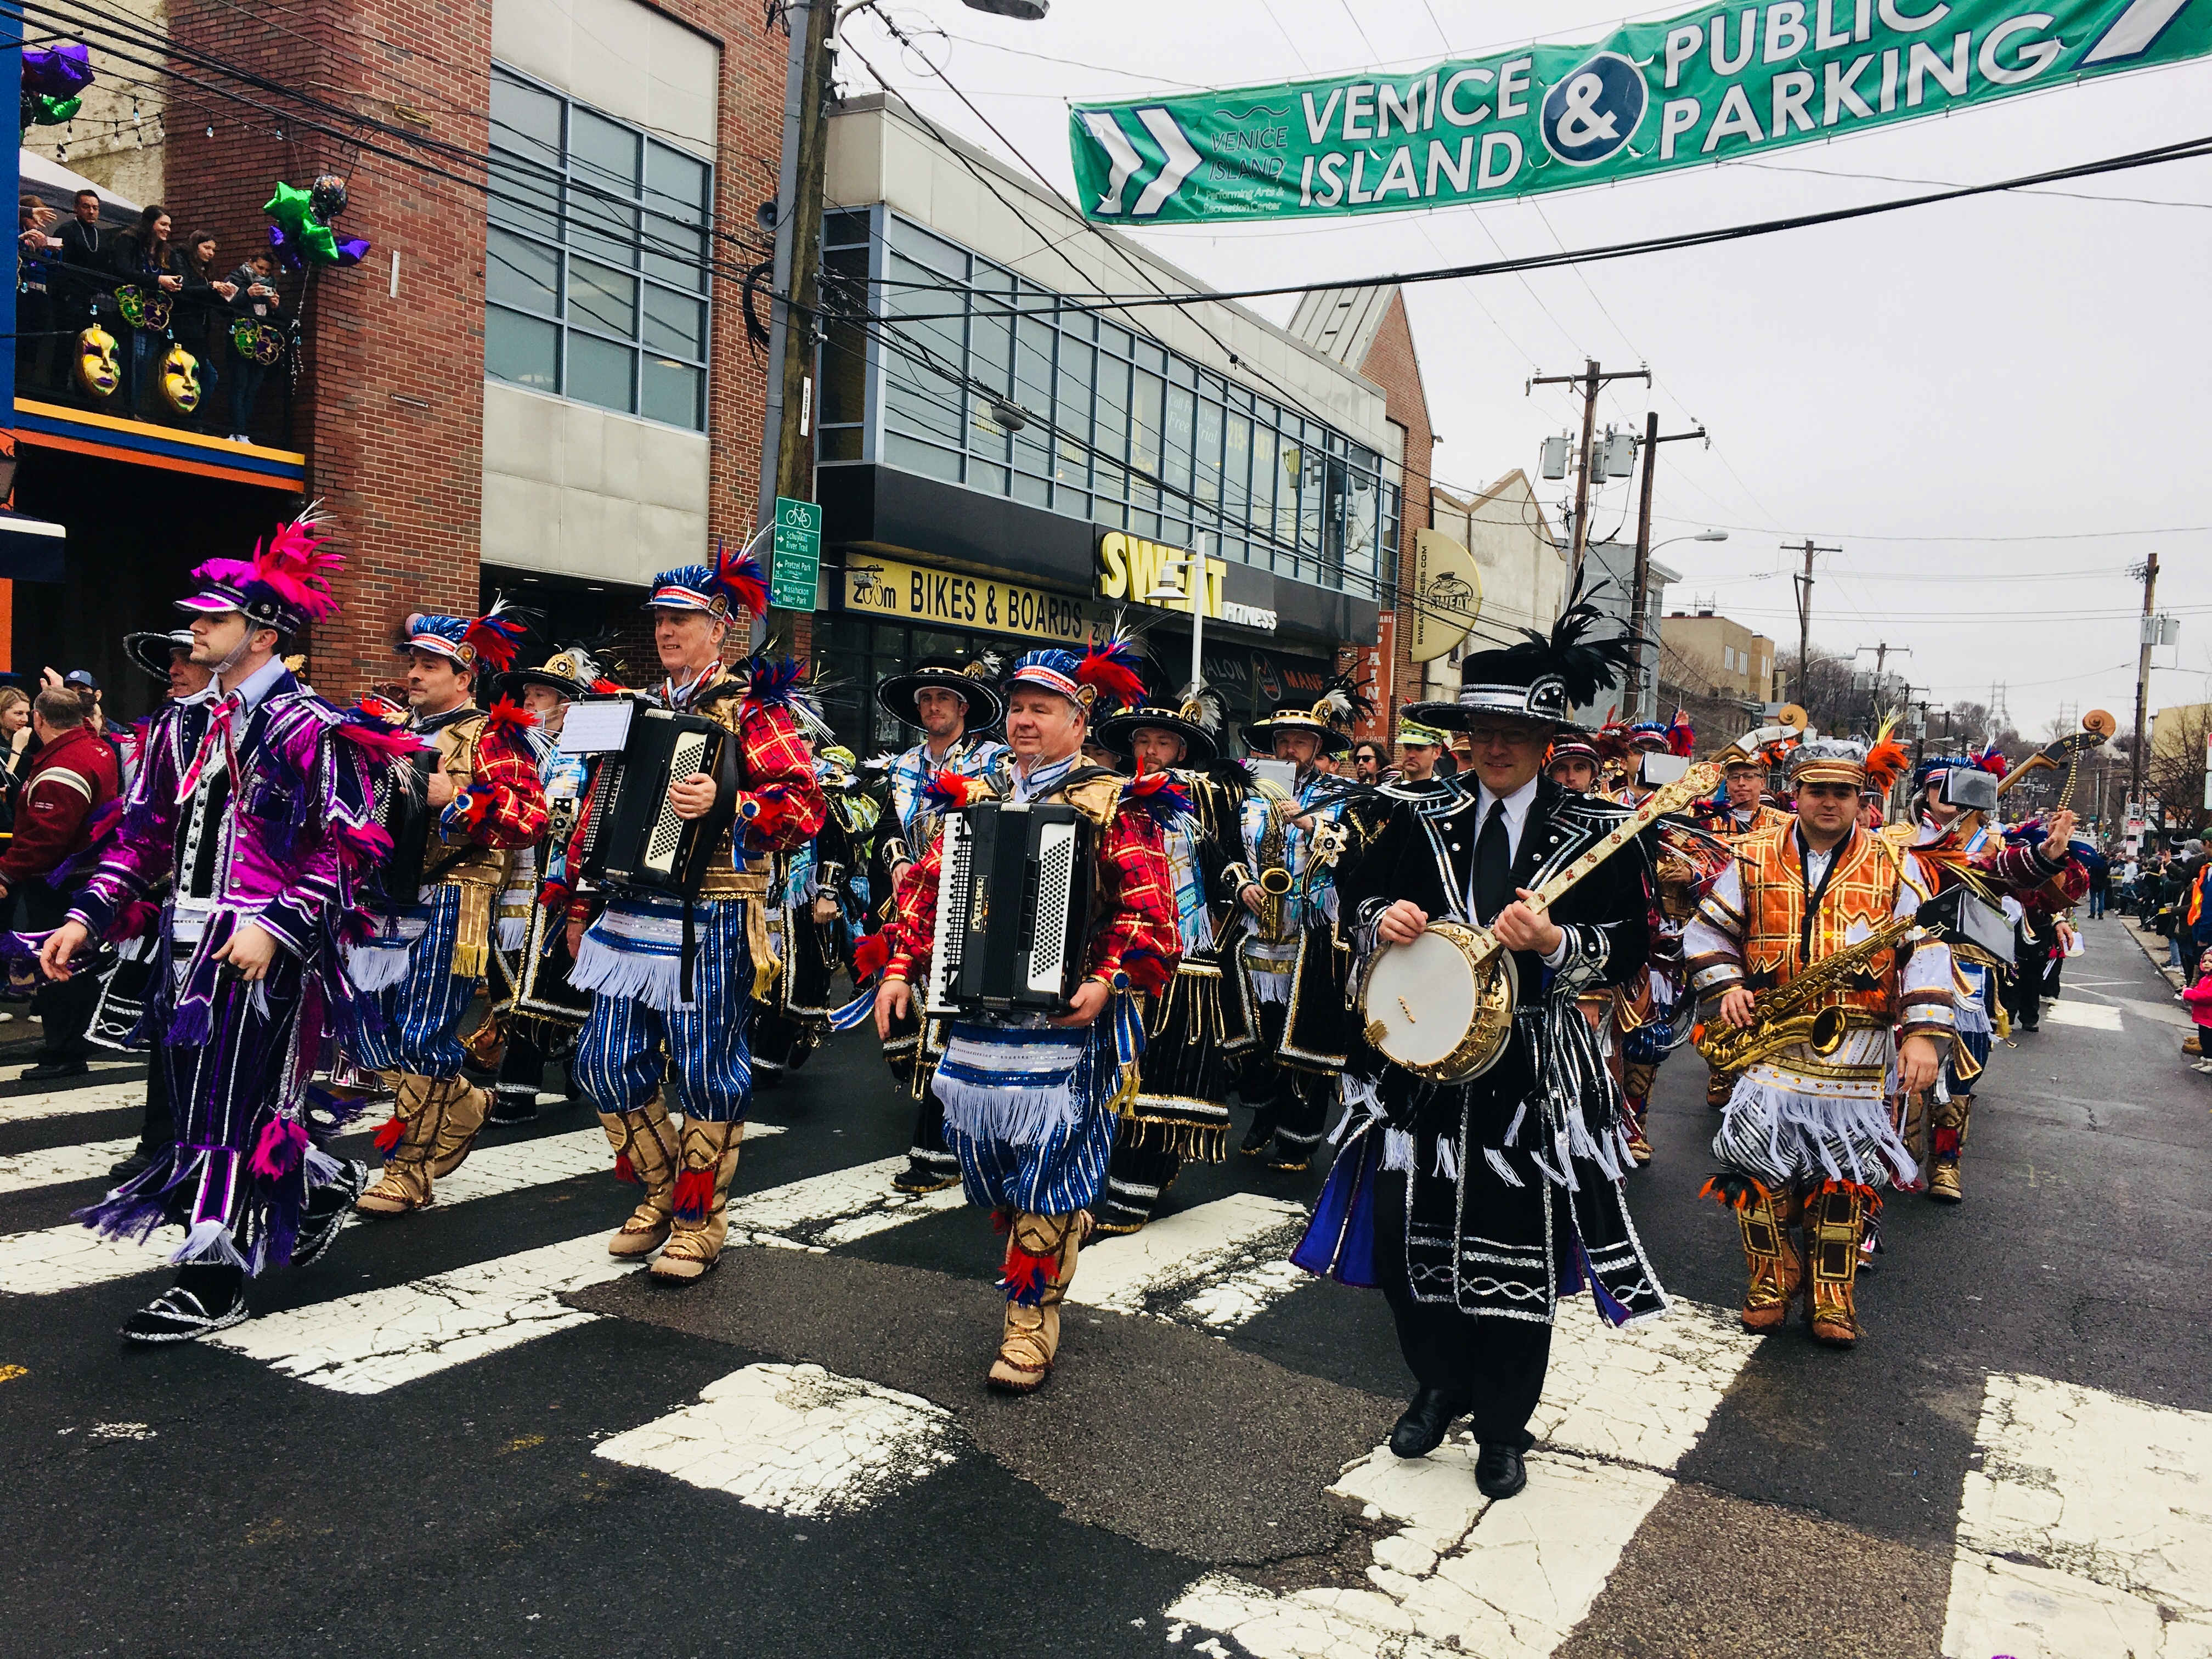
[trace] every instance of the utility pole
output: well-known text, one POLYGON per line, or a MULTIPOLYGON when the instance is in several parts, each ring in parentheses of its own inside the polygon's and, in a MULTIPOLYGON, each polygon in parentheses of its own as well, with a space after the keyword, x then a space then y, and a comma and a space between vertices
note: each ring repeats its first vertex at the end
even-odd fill
POLYGON ((1649 387, 1652 380, 1647 368, 1633 371, 1603 371, 1597 359, 1586 359, 1585 371, 1581 374, 1532 378, 1524 385, 1524 397, 1536 385, 1575 385, 1583 388, 1583 405, 1575 508, 1573 514, 1569 594, 1573 594, 1579 584, 1587 546, 1595 403, 1599 389, 1614 379, 1641 378, 1649 387))
POLYGON ((2157 553, 2149 553, 2140 572, 2143 584, 2142 639, 2139 653, 2133 741, 2130 764, 2130 799, 2135 802, 2142 803, 2148 675, 2150 670, 2154 636, 2150 625, 2154 612, 2154 591, 2159 566, 2157 553))
POLYGON ((1644 674, 1655 469, 1659 444, 1690 439, 1706 440, 1705 428, 1700 426, 1693 432, 1661 436, 1656 412, 1648 410, 1634 565, 1630 634, 1636 642, 1637 662, 1633 691, 1635 715, 1641 716, 1644 684, 1644 674))
MULTIPOLYGON (((1804 562, 1803 572, 1793 574, 1801 627, 1801 641, 1797 681, 1792 689, 1792 700, 1802 706, 1805 703, 1809 671, 1809 625, 1815 554, 1822 552, 1840 553, 1840 547, 1819 547, 1808 537, 1802 548, 1804 562)), ((1799 550, 1794 544, 1783 544, 1789 550, 1799 550)))

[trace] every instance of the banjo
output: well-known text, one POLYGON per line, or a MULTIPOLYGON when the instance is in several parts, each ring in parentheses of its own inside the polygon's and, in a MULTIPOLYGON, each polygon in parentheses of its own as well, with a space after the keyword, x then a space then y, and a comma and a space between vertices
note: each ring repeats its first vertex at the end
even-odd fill
MULTIPOLYGON (((1513 956, 1489 929, 1452 920, 1437 920, 1410 945, 1384 945, 1368 959, 1354 996, 1367 1042, 1389 1060, 1428 1082, 1465 1084, 1491 1069, 1504 1053, 1517 997, 1517 971, 1513 956)), ((1659 818, 1713 793, 1729 759, 1759 753, 1764 745, 1802 738, 1808 724, 1805 712, 1793 703, 1779 710, 1776 722, 1748 732, 1710 761, 1690 765, 1680 778, 1658 788, 1634 812, 1537 890, 1528 907, 1540 914, 1659 818)))
POLYGON ((1997 794, 2006 793, 2031 773, 2040 770, 2063 769, 2064 775, 2057 805, 2061 810, 2069 806, 2077 781, 2083 757, 2113 737, 2117 730, 2117 720, 2108 711, 2094 708, 2082 716, 2082 730, 2061 738, 2014 766, 1996 783, 1997 794))

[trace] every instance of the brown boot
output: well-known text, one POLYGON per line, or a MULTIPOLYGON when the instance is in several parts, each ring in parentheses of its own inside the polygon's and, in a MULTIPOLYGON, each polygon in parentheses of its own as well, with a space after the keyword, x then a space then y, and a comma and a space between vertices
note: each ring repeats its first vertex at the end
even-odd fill
POLYGON ((1925 1091, 1905 1096, 1903 1121, 1899 1127, 1900 1138, 1915 1161, 1924 1165, 1927 1160, 1929 1095, 1925 1091))
POLYGON ((696 1280, 717 1264, 727 1231, 726 1206, 728 1191, 737 1167, 744 1126, 743 1121, 716 1122, 686 1118, 679 1138, 679 1168, 671 1191, 671 1237, 649 1271, 657 1279, 681 1283, 696 1280))
POLYGON ((1711 1109, 1721 1110, 1725 1109, 1735 1089, 1738 1073, 1729 1072, 1713 1071, 1709 1073, 1706 1091, 1707 1104, 1711 1109))
POLYGON ((1959 1168, 1971 1113, 1972 1096, 1957 1095, 1946 1101, 1931 1103, 1929 1119, 1933 1138, 1928 1170, 1928 1194, 1932 1200, 1955 1204, 1963 1199, 1959 1168))
POLYGON ((1060 1335, 1060 1308, 1075 1270, 1079 1249, 1092 1222, 1087 1211, 1054 1217, 1018 1212, 1012 1216, 1005 1270, 1008 1297, 1000 1350, 986 1376, 989 1387, 1024 1394, 1043 1384, 1054 1362, 1060 1335))
POLYGON ((1735 1211, 1748 1272, 1748 1287, 1740 1319, 1746 1331, 1763 1334, 1784 1326, 1802 1285, 1802 1269, 1781 1206, 1765 1185, 1744 1176, 1734 1176, 1709 1180, 1701 1195, 1715 1197, 1735 1211))
POLYGON ((1853 1299, 1853 1285, 1859 1261, 1859 1249, 1873 1195, 1871 1189, 1847 1182, 1827 1182, 1805 1200, 1805 1235, 1811 1285, 1810 1322, 1814 1340, 1830 1346, 1854 1346, 1862 1334, 1853 1299))
POLYGON ((599 1118, 616 1155, 617 1176, 643 1187, 644 1197, 618 1231, 609 1240, 608 1253, 617 1258, 641 1258, 662 1246, 671 1232, 673 1188, 679 1152, 678 1133, 658 1096, 642 1109, 621 1114, 601 1113, 599 1118))
POLYGON ((429 1206, 433 1198, 434 1158, 447 1109, 440 1080, 403 1073, 394 1083, 394 1116, 378 1130, 374 1141, 386 1158, 386 1172, 355 1203, 356 1212, 369 1216, 396 1215, 429 1206))
POLYGON ((465 1161, 487 1117, 491 1102, 489 1092, 459 1077, 438 1079, 432 1086, 441 1104, 441 1121, 433 1153, 432 1171, 436 1177, 449 1176, 465 1161))

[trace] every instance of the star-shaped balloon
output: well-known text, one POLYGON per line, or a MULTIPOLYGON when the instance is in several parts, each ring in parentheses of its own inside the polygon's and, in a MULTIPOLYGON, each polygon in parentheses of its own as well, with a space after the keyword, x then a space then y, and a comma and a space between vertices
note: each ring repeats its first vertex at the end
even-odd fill
POLYGON ((279 181, 264 210, 275 222, 269 230, 272 249, 289 269, 301 269, 303 262, 328 265, 355 265, 369 252, 370 243, 363 238, 337 239, 333 231, 317 216, 310 191, 279 181))

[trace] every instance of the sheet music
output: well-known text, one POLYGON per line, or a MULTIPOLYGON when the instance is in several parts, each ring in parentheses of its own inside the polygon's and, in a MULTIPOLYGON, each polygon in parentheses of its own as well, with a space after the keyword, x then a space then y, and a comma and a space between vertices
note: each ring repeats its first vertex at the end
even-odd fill
POLYGON ((617 753, 624 750, 637 705, 635 699, 623 697, 603 701, 584 701, 569 704, 556 744, 561 753, 580 755, 617 753))

